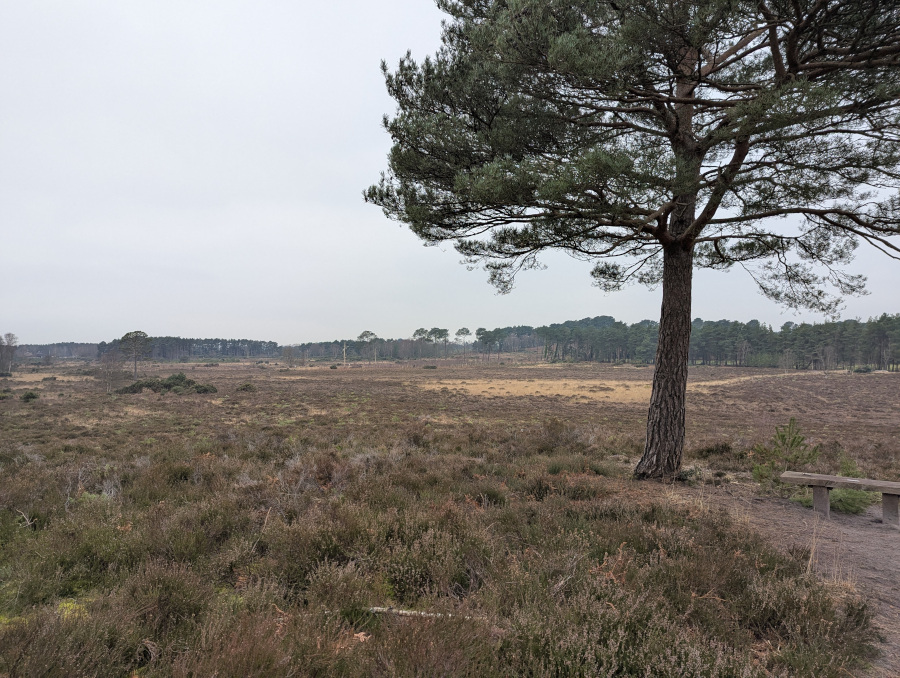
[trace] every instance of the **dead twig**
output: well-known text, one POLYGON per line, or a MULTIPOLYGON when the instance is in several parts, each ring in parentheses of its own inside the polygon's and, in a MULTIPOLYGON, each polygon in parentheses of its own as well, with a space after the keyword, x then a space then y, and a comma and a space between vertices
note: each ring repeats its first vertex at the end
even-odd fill
POLYGON ((37 519, 30 519, 21 509, 16 511, 21 515, 24 523, 21 527, 28 528, 32 527, 35 523, 37 519))

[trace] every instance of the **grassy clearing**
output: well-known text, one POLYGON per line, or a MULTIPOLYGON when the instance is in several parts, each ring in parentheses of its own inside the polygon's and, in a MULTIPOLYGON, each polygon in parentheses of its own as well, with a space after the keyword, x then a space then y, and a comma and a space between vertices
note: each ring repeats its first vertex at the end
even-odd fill
POLYGON ((0 672, 11 676, 478 675, 839 676, 866 658, 871 631, 865 601, 827 588, 807 574, 805 555, 782 555, 723 515, 682 505, 627 478, 631 467, 614 459, 637 454, 637 442, 626 430, 579 420, 580 404, 561 399, 520 404, 438 390, 425 402, 413 384, 423 373, 309 370, 303 379, 270 378, 245 371, 205 369, 202 377, 218 387, 218 394, 138 394, 106 397, 79 383, 32 403, 0 402, 0 672), (445 616, 408 617, 370 612, 376 606, 425 611, 445 616))

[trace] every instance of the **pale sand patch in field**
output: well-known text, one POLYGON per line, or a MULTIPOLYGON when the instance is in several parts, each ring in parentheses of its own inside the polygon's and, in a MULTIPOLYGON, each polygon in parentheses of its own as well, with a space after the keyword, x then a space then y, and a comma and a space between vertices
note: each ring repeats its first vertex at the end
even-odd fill
MULTIPOLYGON (((443 379, 438 381, 414 384, 421 388, 432 390, 450 389, 463 392, 469 395, 484 396, 518 397, 527 396, 553 396, 570 397, 589 400, 625 403, 649 403, 651 388, 650 373, 646 381, 626 381, 579 379, 469 379, 465 380, 443 379)), ((787 375, 781 374, 755 375, 694 382, 688 385, 688 391, 705 391, 709 388, 746 381, 770 379, 787 375)))
POLYGON ((419 383, 415 384, 429 390, 439 390, 443 388, 465 392, 470 395, 511 397, 534 396, 559 396, 601 401, 605 400, 619 402, 649 402, 650 390, 650 383, 600 380, 555 380, 545 379, 523 380, 501 379, 481 379, 451 380, 445 379, 435 382, 419 383))
POLYGON ((752 375, 722 379, 698 381, 693 383, 689 383, 688 389, 702 391, 712 387, 750 381, 760 381, 788 377, 797 373, 776 373, 778 374, 752 375))
MULTIPOLYGON (((19 382, 30 383, 41 382, 48 376, 46 373, 24 374, 14 373, 14 376, 10 378, 13 382, 19 382)), ((88 377, 80 376, 56 375, 56 379, 45 382, 48 384, 52 384, 55 382, 77 382, 89 379, 88 377)))

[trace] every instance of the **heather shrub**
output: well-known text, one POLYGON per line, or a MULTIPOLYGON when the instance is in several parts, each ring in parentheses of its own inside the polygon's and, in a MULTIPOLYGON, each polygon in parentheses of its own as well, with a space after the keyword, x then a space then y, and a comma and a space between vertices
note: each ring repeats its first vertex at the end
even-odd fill
POLYGON ((106 398, 88 420, 67 421, 39 408, 18 408, 32 423, 27 439, 4 417, 0 426, 22 439, 0 443, 0 672, 12 676, 236 676, 257 675, 378 676, 556 676, 629 675, 690 676, 846 676, 865 658, 871 627, 866 607, 849 593, 836 596, 805 573, 805 561, 781 555, 722 515, 681 508, 658 493, 654 500, 606 455, 635 453, 634 441, 544 418, 490 425, 472 415, 472 421, 406 415, 345 387, 342 374, 329 374, 335 390, 329 407, 307 407, 287 376, 255 395, 230 399, 106 398), (64 431, 50 442, 40 442, 44 424, 64 431))
POLYGON ((19 612, 27 606, 49 602, 56 598, 76 597, 100 587, 109 586, 144 557, 147 551, 138 534, 122 528, 125 524, 115 508, 102 500, 81 501, 77 507, 20 543, 16 557, 19 566, 6 582, 15 586, 14 594, 10 587, 0 589, 6 595, 12 597, 6 602, 11 608, 19 612))
POLYGON ((194 393, 216 393, 217 389, 211 385, 204 385, 186 377, 185 373, 176 373, 164 379, 155 377, 139 380, 128 386, 123 387, 115 391, 116 394, 132 394, 141 393, 145 388, 157 393, 170 392, 177 394, 194 393))
POLYGON ((309 661, 309 655, 298 657, 286 636, 287 630, 285 621, 267 614, 242 612, 235 613, 220 613, 204 625, 195 644, 174 656, 170 675, 176 678, 194 678, 200 676, 215 676, 221 678, 243 678, 249 676, 267 676, 296 675, 305 669, 312 675, 315 663, 309 661))
POLYGON ((99 605, 68 604, 61 611, 51 606, 35 610, 27 617, 0 624, 0 672, 13 678, 32 676, 52 678, 89 678, 100 675, 115 676, 128 676, 130 670, 139 667, 140 663, 135 657, 135 652, 140 641, 129 619, 120 615, 121 610, 105 610, 99 605))
POLYGON ((745 471, 748 467, 748 454, 746 450, 735 448, 731 443, 722 441, 688 451, 687 456, 701 461, 711 468, 726 471, 745 471))
POLYGON ((187 565, 159 560, 152 560, 144 563, 139 570, 127 579, 119 591, 122 607, 134 611, 136 623, 152 638, 159 639, 171 634, 190 635, 210 605, 214 592, 207 581, 187 565))

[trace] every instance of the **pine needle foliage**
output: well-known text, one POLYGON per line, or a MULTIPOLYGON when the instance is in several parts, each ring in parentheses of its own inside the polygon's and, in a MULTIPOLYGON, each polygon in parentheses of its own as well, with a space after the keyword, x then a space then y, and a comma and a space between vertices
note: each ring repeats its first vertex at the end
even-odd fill
POLYGON ((859 242, 866 242, 897 259, 900 228, 900 5, 890 0, 441 0, 438 5, 448 15, 439 52, 418 62, 408 53, 393 71, 383 65, 388 91, 399 107, 384 123, 393 140, 386 174, 363 195, 430 245, 451 241, 470 266, 483 265, 500 291, 509 291, 519 270, 540 267, 540 253, 553 248, 593 263, 594 284, 609 292, 631 282, 663 286, 660 336, 645 455, 637 469, 638 476, 674 475, 681 464, 692 268, 725 270, 738 266, 748 271, 765 295, 788 306, 836 314, 844 295, 863 292, 865 278, 845 270, 859 242))
POLYGON ((777 487, 783 487, 779 479, 781 474, 787 471, 795 471, 814 463, 818 458, 820 450, 820 445, 811 446, 806 442, 806 438, 801 434, 796 419, 792 417, 787 425, 777 427, 768 447, 760 444, 753 447, 753 456, 759 461, 753 467, 753 477, 762 484, 777 487))

